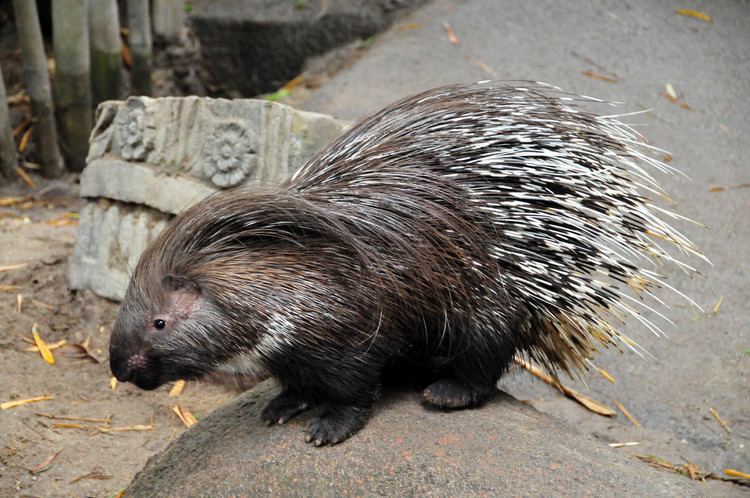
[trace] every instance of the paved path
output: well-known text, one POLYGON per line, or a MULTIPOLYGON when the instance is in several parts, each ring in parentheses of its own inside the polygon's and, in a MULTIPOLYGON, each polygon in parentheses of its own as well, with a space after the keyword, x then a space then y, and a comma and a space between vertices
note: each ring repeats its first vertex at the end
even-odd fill
POLYGON ((686 459, 714 472, 730 467, 750 472, 750 357, 742 351, 750 348, 750 187, 750 1, 687 2, 638 0, 518 2, 497 0, 435 1, 402 19, 377 39, 361 59, 335 76, 299 106, 352 120, 406 94, 442 84, 489 79, 530 79, 550 82, 569 90, 625 103, 622 111, 652 110, 629 119, 654 144, 673 153, 673 164, 692 178, 692 182, 679 178, 663 178, 663 183, 676 199, 680 213, 707 224, 708 230, 684 223, 677 226, 703 249, 714 265, 699 265, 706 279, 689 279, 672 268, 664 269, 670 282, 694 298, 708 313, 703 314, 678 299, 669 299, 676 328, 664 327, 671 340, 658 339, 630 324, 627 328, 659 360, 647 360, 609 350, 596 361, 618 379, 613 385, 594 373, 574 386, 605 403, 617 398, 645 427, 636 431, 622 415, 613 421, 592 415, 523 374, 510 375, 502 384, 510 393, 607 440, 650 440, 650 452, 679 461, 686 459), (675 14, 675 10, 689 6, 713 16, 710 23, 675 14), (660 95, 668 82, 690 109, 683 108, 660 95), (731 424, 732 433, 726 432, 708 412, 713 407, 731 424), (586 70, 618 79, 614 84, 585 76, 586 70), (458 40, 456 46, 450 43, 444 23, 449 24, 458 40), (721 298, 719 312, 710 313, 721 298))

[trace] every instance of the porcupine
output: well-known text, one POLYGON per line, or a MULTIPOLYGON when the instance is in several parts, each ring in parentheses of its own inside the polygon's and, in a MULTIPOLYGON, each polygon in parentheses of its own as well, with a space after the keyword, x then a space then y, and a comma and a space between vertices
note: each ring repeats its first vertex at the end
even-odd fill
POLYGON ((663 193, 646 169, 667 170, 672 168, 650 157, 639 134, 613 117, 596 116, 578 104, 595 99, 574 96, 544 84, 482 83, 441 87, 400 101, 360 121, 307 163, 284 185, 264 190, 241 189, 219 193, 184 211, 147 247, 135 269, 113 329, 110 349, 112 370, 117 378, 150 390, 175 378, 194 379, 218 373, 244 379, 273 375, 284 389, 261 413, 267 423, 282 423, 309 407, 321 404, 321 413, 308 424, 307 441, 320 445, 341 442, 366 424, 383 369, 408 363, 435 373, 434 382, 422 391, 427 404, 448 409, 476 407, 486 400, 517 354, 526 355, 557 373, 586 369, 597 345, 634 345, 605 320, 630 314, 656 333, 660 330, 640 314, 638 297, 654 297, 651 290, 666 284, 642 263, 665 258, 692 272, 693 268, 669 255, 655 240, 671 242, 687 253, 699 254, 691 243, 661 219, 675 214, 653 205, 643 193, 663 193))

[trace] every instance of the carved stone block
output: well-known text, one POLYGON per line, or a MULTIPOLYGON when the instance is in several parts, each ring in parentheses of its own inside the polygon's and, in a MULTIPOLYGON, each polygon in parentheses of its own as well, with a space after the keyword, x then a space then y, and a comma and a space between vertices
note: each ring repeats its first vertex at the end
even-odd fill
POLYGON ((164 227, 171 216, 220 189, 240 186, 249 187, 280 184, 316 152, 344 130, 346 124, 328 116, 300 111, 270 101, 249 99, 233 100, 192 97, 173 97, 159 98, 133 97, 125 101, 104 102, 97 110, 96 123, 91 135, 87 166, 81 177, 81 193, 88 201, 81 213, 80 226, 69 277, 71 288, 92 290, 103 297, 118 300, 124 296, 129 274, 147 243, 164 227))

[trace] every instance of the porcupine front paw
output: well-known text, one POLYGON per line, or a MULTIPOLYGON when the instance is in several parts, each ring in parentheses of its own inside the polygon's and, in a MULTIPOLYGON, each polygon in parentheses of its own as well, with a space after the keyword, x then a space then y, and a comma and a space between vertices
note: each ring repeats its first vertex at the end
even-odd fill
POLYGON ((307 409, 309 405, 307 401, 302 399, 294 392, 288 389, 286 389, 267 404, 261 415, 262 419, 269 425, 274 424, 283 424, 299 413, 307 409))
POLYGON ((477 407, 483 403, 488 397, 488 392, 484 390, 473 389, 454 380, 450 379, 441 379, 428 386, 423 392, 423 396, 426 402, 435 407, 449 409, 456 409, 477 407))
POLYGON ((316 446, 322 446, 328 444, 336 444, 341 442, 348 438, 364 426, 369 416, 370 412, 369 408, 354 406, 330 406, 319 416, 312 419, 308 427, 306 441, 312 443, 316 446))

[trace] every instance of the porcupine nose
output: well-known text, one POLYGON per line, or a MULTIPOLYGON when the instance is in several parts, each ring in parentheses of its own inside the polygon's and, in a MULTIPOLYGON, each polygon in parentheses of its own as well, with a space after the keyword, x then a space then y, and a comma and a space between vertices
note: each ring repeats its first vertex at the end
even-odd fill
POLYGON ((111 357, 110 364, 111 370, 114 376, 121 382, 129 382, 133 380, 136 372, 145 368, 147 364, 147 361, 144 355, 137 353, 129 356, 130 357, 113 356, 111 357))

